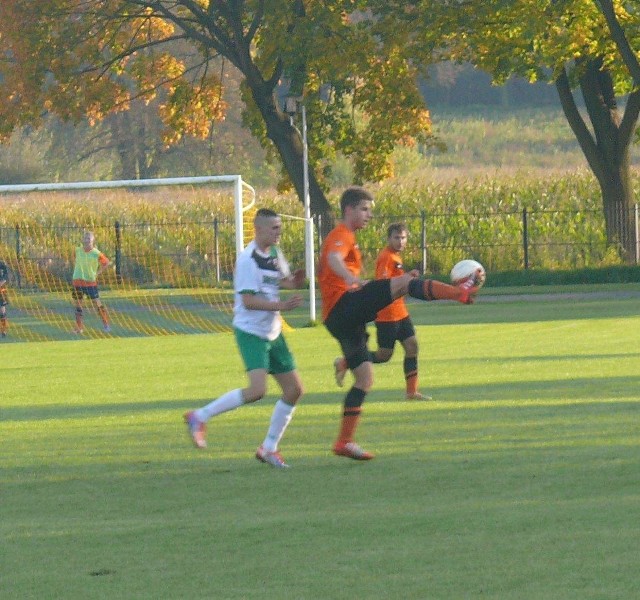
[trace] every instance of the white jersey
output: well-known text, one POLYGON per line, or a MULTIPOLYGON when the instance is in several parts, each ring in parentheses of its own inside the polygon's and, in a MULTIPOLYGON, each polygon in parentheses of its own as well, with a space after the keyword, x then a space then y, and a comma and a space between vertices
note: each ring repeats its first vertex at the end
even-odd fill
POLYGON ((282 323, 279 311, 248 310, 243 304, 241 295, 246 293, 258 295, 271 301, 279 301, 280 280, 290 275, 289 265, 277 246, 272 246, 269 252, 265 254, 258 249, 254 240, 244 249, 238 257, 234 274, 234 311, 233 326, 243 331, 271 341, 277 338, 281 334, 282 323))

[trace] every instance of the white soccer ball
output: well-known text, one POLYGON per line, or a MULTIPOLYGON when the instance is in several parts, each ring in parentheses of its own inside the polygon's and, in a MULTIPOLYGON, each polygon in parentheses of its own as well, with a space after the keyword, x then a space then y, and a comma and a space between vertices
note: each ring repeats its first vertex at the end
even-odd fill
POLYGON ((450 274, 450 278, 453 284, 455 285, 470 277, 475 275, 475 287, 481 287, 485 283, 486 275, 484 267, 477 261, 470 259, 465 259, 455 264, 452 269, 450 274))

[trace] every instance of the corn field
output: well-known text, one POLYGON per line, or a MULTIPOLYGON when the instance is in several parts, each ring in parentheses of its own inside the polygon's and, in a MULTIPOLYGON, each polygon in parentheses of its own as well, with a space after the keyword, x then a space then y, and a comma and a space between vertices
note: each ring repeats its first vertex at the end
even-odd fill
MULTIPOLYGON (((0 258, 11 265, 16 287, 44 289, 70 283, 73 251, 86 228, 95 231, 98 245, 115 265, 102 284, 115 287, 125 281, 133 288, 167 287, 171 288, 229 286, 235 261, 233 208, 224 197, 202 191, 176 194, 163 190, 153 193, 112 192, 92 195, 44 194, 0 198, 0 258)), ((407 225, 410 236, 404 264, 434 274, 447 273, 451 265, 464 257, 474 257, 491 272, 520 270, 525 268, 564 269, 606 266, 620 262, 615 248, 607 245, 598 189, 588 176, 573 175, 544 181, 496 180, 488 179, 444 185, 392 184, 377 191, 374 221, 357 235, 367 268, 372 270, 377 252, 385 243, 388 224, 401 221, 407 225)), ((286 218, 281 244, 292 265, 304 265, 304 221, 286 218)), ((268 206, 285 215, 302 216, 302 206, 291 196, 258 200, 258 206, 268 206)), ((316 226, 316 251, 322 242, 316 226)))

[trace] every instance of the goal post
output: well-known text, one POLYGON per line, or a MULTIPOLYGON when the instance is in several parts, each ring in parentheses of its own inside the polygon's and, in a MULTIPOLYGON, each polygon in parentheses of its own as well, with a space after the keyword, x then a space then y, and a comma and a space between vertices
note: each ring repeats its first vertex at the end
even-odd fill
POLYGON ((85 297, 82 302, 87 324, 85 337, 156 335, 178 333, 203 333, 230 330, 233 299, 231 282, 235 260, 253 233, 252 225, 244 222, 252 216, 256 201, 256 191, 238 175, 207 176, 129 180, 0 185, 0 258, 9 268, 8 290, 10 335, 5 339, 14 341, 73 339, 74 304, 71 283, 76 248, 81 245, 83 230, 94 230, 98 246, 114 264, 97 279, 100 295, 112 321, 111 331, 103 332, 95 303, 85 297))

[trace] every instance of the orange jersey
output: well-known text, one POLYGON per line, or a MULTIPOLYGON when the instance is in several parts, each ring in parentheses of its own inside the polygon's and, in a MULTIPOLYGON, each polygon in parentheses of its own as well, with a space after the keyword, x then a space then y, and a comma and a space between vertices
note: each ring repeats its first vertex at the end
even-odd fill
POLYGON ((355 233, 341 222, 328 234, 323 243, 320 256, 318 280, 322 299, 322 319, 325 321, 331 310, 342 296, 350 289, 344 279, 335 273, 328 263, 328 256, 332 253, 339 253, 346 267, 354 276, 359 277, 362 266, 361 254, 356 240, 355 233))
MULTIPOLYGON (((402 261, 400 255, 387 245, 379 254, 376 263, 375 279, 389 279, 403 275, 405 273, 402 261)), ((393 322, 401 320, 409 316, 403 296, 399 298, 377 313, 376 322, 393 322)))

